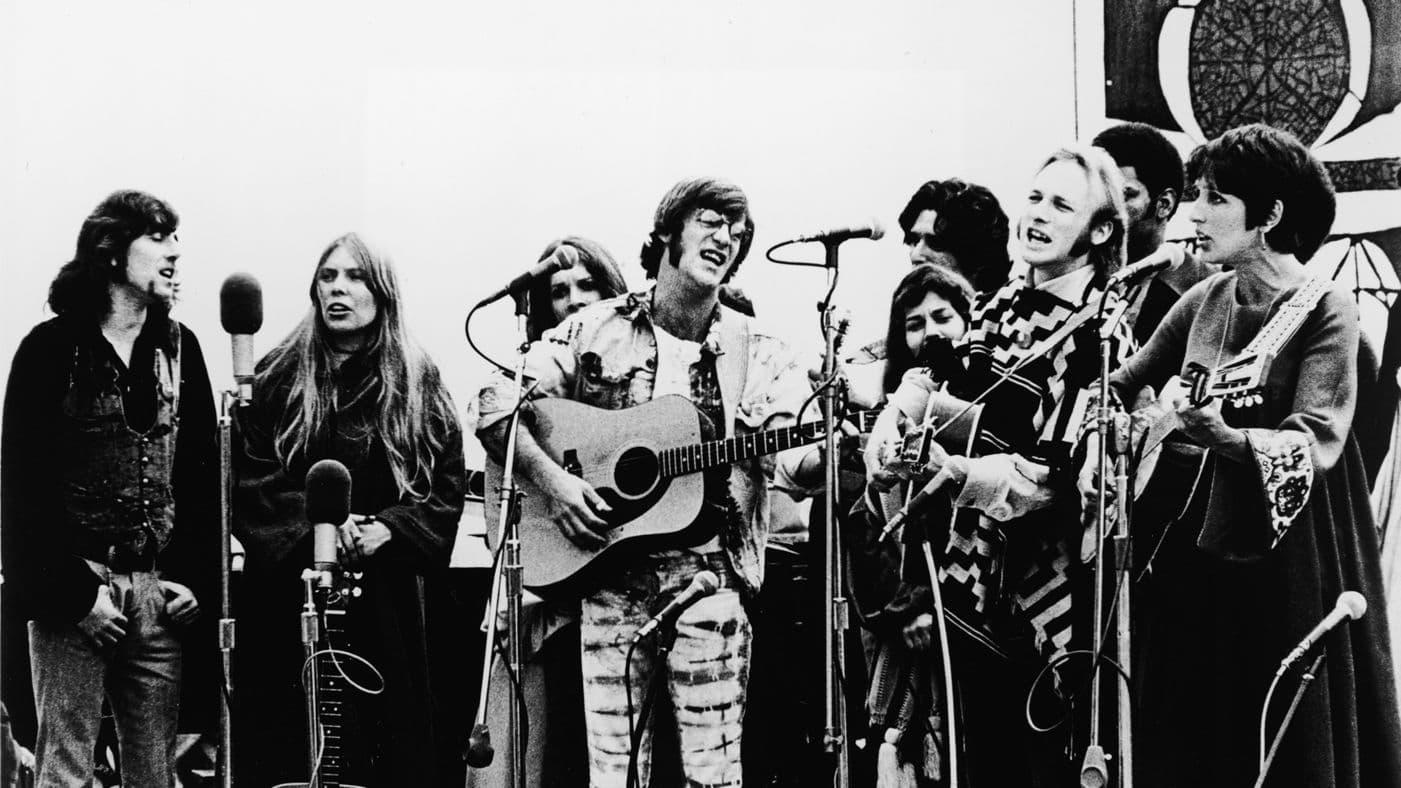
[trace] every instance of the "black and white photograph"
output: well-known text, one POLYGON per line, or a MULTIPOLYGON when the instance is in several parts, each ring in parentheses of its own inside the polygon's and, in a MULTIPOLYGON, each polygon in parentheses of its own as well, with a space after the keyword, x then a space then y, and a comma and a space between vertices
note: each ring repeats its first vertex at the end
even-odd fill
POLYGON ((1393 0, 964 0, 637 2, 0 0, 0 359, 0 788, 397 788, 966 788, 1401 787, 1401 7, 1393 0))

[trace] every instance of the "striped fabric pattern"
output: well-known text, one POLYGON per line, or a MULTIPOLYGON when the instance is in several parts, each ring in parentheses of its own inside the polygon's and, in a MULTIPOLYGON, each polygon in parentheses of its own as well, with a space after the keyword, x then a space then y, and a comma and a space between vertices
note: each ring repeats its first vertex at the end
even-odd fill
MULTIPOLYGON (((1071 557, 1078 548, 1064 537, 1066 523, 1047 522, 1058 510, 1054 508, 1001 524, 973 510, 959 510, 952 526, 941 569, 941 581, 953 583, 967 595, 976 614, 987 615, 1006 599, 1014 616, 1030 625, 1038 651, 1048 659, 1064 651, 1071 640, 1071 557), (1030 557, 1024 566, 1004 566, 1008 538, 1021 540, 1016 553, 1030 557)), ((982 433, 977 440, 978 454, 1013 452, 1050 465, 1062 485, 1080 427, 1079 418, 1099 370, 1098 327, 1091 320, 1045 357, 1031 362, 988 393, 982 433)), ((971 398, 986 390, 1041 342, 1068 321, 1083 304, 1098 305, 1103 291, 1090 284, 1078 304, 1031 286, 1018 277, 979 303, 959 352, 967 360, 968 372, 960 397, 971 398)), ((1128 327, 1121 323, 1113 334, 1111 368, 1117 368, 1135 347, 1128 327)), ((1118 300, 1112 293, 1106 305, 1113 308, 1118 300)))

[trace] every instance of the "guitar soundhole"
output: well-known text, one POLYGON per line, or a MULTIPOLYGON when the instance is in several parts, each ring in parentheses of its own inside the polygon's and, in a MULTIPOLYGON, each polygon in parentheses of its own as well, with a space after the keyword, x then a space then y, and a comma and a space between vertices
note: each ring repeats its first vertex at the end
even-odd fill
POLYGON ((654 486, 659 474, 658 460, 655 453, 645 447, 634 447, 626 450, 620 457, 615 469, 614 487, 623 497, 634 498, 639 497, 649 492, 654 486))

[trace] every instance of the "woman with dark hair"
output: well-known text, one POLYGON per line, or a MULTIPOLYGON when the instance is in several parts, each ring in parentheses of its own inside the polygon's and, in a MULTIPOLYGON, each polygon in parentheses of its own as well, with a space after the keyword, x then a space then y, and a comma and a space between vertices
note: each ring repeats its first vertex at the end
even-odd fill
POLYGON ((341 781, 369 785, 438 785, 442 768, 435 746, 435 696, 428 668, 429 613, 437 607, 431 599, 445 590, 445 572, 464 503, 465 475, 461 429, 452 402, 432 361, 407 332, 397 276, 391 262, 352 233, 334 240, 320 256, 309 291, 311 307, 302 322, 258 363, 252 404, 240 422, 244 450, 236 454, 235 532, 247 550, 245 585, 249 597, 241 606, 240 693, 248 702, 240 714, 239 780, 255 785, 308 777, 299 613, 303 600, 301 576, 313 560, 304 483, 310 466, 322 459, 342 462, 351 474, 350 517, 337 525, 340 565, 361 572, 362 595, 347 600, 343 633, 330 638, 340 655, 335 670, 361 686, 342 684, 341 781))
MULTIPOLYGON (((1290 134, 1259 124, 1234 129, 1194 151, 1188 163, 1188 197, 1204 262, 1231 268, 1196 285, 1175 305, 1144 348, 1111 379, 1125 399, 1151 386, 1159 396, 1145 414, 1171 417, 1203 462, 1182 514, 1160 532, 1138 535, 1149 543, 1137 552, 1154 556, 1136 591, 1135 676, 1139 703, 1134 729, 1136 777, 1140 785, 1249 785, 1262 767, 1261 739, 1276 732, 1312 653, 1282 671, 1280 662, 1346 591, 1360 592, 1375 612, 1383 608, 1378 536, 1370 511, 1358 448, 1351 432, 1357 382, 1358 313, 1351 296, 1306 273, 1304 265, 1327 236, 1335 211, 1333 189, 1323 166, 1290 134), (1261 386, 1246 399, 1193 403, 1179 381, 1197 365, 1212 370, 1230 362, 1255 360, 1261 365, 1261 386), (1262 704, 1279 669, 1280 680, 1261 729, 1262 704)), ((1326 636, 1324 666, 1306 692, 1270 771, 1268 785, 1401 786, 1401 744, 1384 615, 1372 613, 1326 636)))
MULTIPOLYGON (((908 647, 899 628, 886 628, 877 623, 873 628, 878 644, 871 667, 866 700, 869 728, 884 737, 878 746, 876 764, 878 786, 928 784, 940 776, 938 749, 933 736, 922 735, 942 725, 942 689, 927 666, 928 660, 908 647)), ((896 391, 907 372, 918 375, 931 356, 925 349, 942 342, 946 345, 963 339, 971 318, 972 287, 954 270, 931 263, 916 264, 903 278, 892 295, 887 334, 883 389, 886 396, 896 391)), ((855 545, 864 548, 853 553, 853 572, 862 576, 861 588, 899 574, 899 566, 907 559, 903 546, 893 542, 879 543, 860 538, 855 545)), ((883 609, 857 605, 874 622, 910 604, 910 595, 899 594, 883 609)), ((910 554, 908 560, 919 560, 918 555, 910 554)))
POLYGON ((627 286, 614 259, 603 246, 592 240, 576 236, 567 236, 550 242, 541 253, 540 261, 547 259, 563 246, 569 246, 578 253, 578 266, 553 273, 548 279, 538 279, 529 290, 529 316, 527 328, 528 338, 534 341, 569 315, 589 304, 627 292, 627 286))
POLYGON ((902 279, 893 293, 885 342, 886 352, 882 381, 885 394, 895 391, 906 371, 916 366, 926 341, 937 336, 952 342, 961 339, 968 327, 973 293, 969 283, 955 271, 932 264, 917 264, 902 279))
MULTIPOLYGON (((526 633, 525 661, 518 681, 525 708, 529 739, 526 758, 528 787, 588 785, 588 769, 584 722, 577 600, 543 601, 528 592, 522 627, 526 633)), ((529 292, 528 338, 533 342, 570 315, 591 304, 626 293, 626 284, 613 258, 601 244, 582 237, 568 236, 550 242, 540 255, 542 261, 567 244, 578 252, 579 264, 538 281, 529 292)), ((514 690, 500 655, 492 668, 487 717, 488 726, 494 733, 495 756, 490 766, 469 770, 468 785, 474 788, 510 785, 511 741, 508 734, 509 706, 514 690)), ((485 527, 494 529, 497 524, 489 521, 485 527)), ((502 629, 501 649, 506 646, 502 629)))

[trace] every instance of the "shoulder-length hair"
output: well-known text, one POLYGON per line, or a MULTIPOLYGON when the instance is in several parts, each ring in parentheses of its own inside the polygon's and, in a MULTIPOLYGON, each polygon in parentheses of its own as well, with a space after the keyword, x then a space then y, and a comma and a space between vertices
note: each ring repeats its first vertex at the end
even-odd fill
MULTIPOLYGON (((79 233, 74 257, 60 268, 49 288, 48 303, 54 313, 93 322, 102 320, 111 309, 109 285, 124 281, 126 256, 132 242, 143 235, 175 233, 180 218, 167 203, 149 194, 134 190, 119 190, 106 197, 85 219, 79 233)), ((154 309, 161 310, 164 306, 155 304, 154 309)))
POLYGON ((1277 199, 1285 209, 1277 224, 1264 234, 1266 243, 1277 252, 1294 255, 1301 261, 1307 262, 1327 238, 1336 214, 1336 199, 1333 185, 1325 168, 1296 137, 1284 130, 1257 123, 1232 129, 1192 151, 1187 165, 1188 177, 1193 184, 1200 178, 1205 178, 1221 191, 1238 197, 1245 205, 1247 228, 1259 227, 1267 220, 1277 199))
POLYGON ((656 279, 661 263, 677 240, 685 222, 692 212, 702 209, 710 209, 719 213, 732 223, 744 220, 746 229, 739 241, 739 246, 735 261, 721 283, 728 283, 734 276, 750 250, 755 234, 755 222, 745 193, 736 185, 718 178, 704 177, 684 180, 676 184, 664 195, 655 212, 653 227, 640 252, 640 261, 648 279, 656 279), (670 245, 662 240, 665 234, 673 239, 670 245))
MULTIPOLYGON (((550 242, 538 258, 543 261, 563 246, 570 246, 578 252, 579 262, 592 279, 602 298, 610 298, 627 292, 627 286, 614 259, 602 245, 592 240, 577 236, 566 236, 550 242)), ((532 285, 529 291, 529 312, 527 324, 527 336, 532 341, 538 340, 543 332, 555 326, 559 322, 553 313, 551 290, 551 277, 540 277, 532 285)))
POLYGON ((319 257, 316 271, 337 248, 345 251, 361 266, 378 309, 371 338, 362 352, 370 374, 362 389, 348 393, 351 402, 338 401, 338 392, 334 384, 331 339, 317 300, 315 271, 309 291, 311 308, 295 329, 266 355, 258 373, 257 385, 287 390, 283 416, 273 431, 277 459, 287 468, 299 461, 309 461, 308 446, 324 439, 335 410, 367 396, 374 397, 375 431, 384 448, 399 493, 421 501, 430 495, 435 461, 444 448, 455 410, 435 365, 405 327, 398 276, 390 259, 369 247, 359 235, 351 232, 334 240, 319 257))
POLYGON ((929 293, 934 293, 948 302, 967 324, 971 316, 972 287, 962 275, 945 267, 929 263, 923 263, 913 267, 901 280, 892 294, 885 347, 886 355, 882 384, 886 394, 894 392, 898 387, 905 372, 916 364, 916 354, 907 347, 905 337, 905 317, 908 310, 920 304, 929 293))
POLYGON ((979 292, 993 292, 1006 283, 1011 266, 1008 245, 1010 230, 1009 219, 994 194, 986 187, 957 178, 927 181, 913 194, 898 217, 899 227, 908 235, 923 211, 931 210, 936 212, 934 231, 936 248, 953 256, 960 270, 979 292))
POLYGON ((1107 279, 1124 265, 1127 253, 1126 240, 1127 212, 1123 194, 1124 188, 1122 176, 1117 165, 1110 155, 1102 149, 1080 145, 1070 145, 1057 150, 1044 161, 1038 172, 1058 161, 1069 161, 1075 163, 1087 174, 1092 194, 1097 191, 1100 202, 1093 210, 1087 229, 1107 222, 1111 228, 1110 237, 1103 243, 1091 246, 1088 257, 1095 270, 1095 282, 1102 287, 1107 279))

